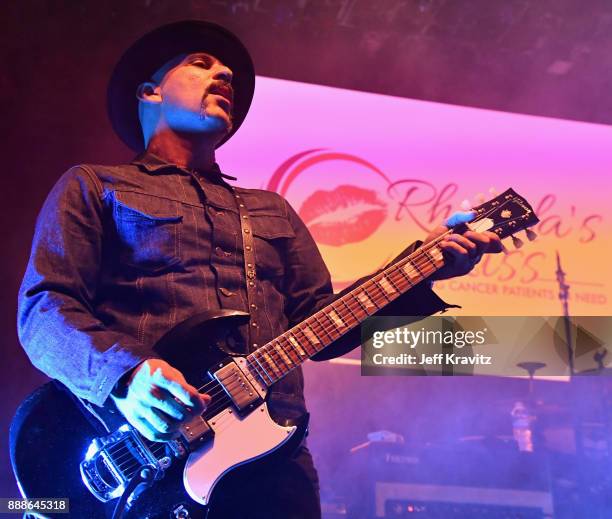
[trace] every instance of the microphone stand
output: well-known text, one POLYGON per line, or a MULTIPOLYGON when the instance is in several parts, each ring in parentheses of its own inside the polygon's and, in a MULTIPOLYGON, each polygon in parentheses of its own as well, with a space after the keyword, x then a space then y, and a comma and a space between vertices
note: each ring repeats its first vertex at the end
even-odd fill
POLYGON ((582 425, 584 418, 575 412, 580 409, 576 401, 576 396, 575 391, 580 390, 580 386, 577 387, 577 379, 575 369, 575 348, 572 340, 570 314, 569 313, 569 292, 570 286, 566 281, 566 274, 561 265, 559 252, 557 250, 556 255, 557 266, 556 275, 559 286, 559 298, 562 303, 564 323, 568 356, 568 364, 570 372, 570 383, 574 391, 572 391, 573 399, 571 407, 573 420, 577 472, 576 477, 579 500, 581 509, 589 508, 589 504, 590 480, 588 474, 590 468, 585 465, 588 461, 585 452, 584 437, 582 425))
POLYGON ((566 273, 562 270, 559 253, 557 250, 556 255, 557 267, 556 276, 559 286, 559 298, 562 303, 566 341, 568 356, 568 364, 570 372, 570 377, 573 378, 575 374, 574 360, 575 356, 574 348, 572 342, 570 317, 569 314, 569 290, 570 286, 566 283, 565 278, 566 273))

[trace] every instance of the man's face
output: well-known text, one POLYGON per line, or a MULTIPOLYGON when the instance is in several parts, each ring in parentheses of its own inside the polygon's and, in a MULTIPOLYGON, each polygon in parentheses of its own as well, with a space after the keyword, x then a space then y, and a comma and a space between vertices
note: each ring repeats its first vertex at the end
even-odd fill
POLYGON ((193 133, 216 133, 223 137, 232 127, 233 90, 231 86, 232 71, 213 56, 205 53, 195 53, 184 56, 180 56, 167 63, 156 72, 153 79, 157 84, 154 89, 162 116, 173 131, 193 133))

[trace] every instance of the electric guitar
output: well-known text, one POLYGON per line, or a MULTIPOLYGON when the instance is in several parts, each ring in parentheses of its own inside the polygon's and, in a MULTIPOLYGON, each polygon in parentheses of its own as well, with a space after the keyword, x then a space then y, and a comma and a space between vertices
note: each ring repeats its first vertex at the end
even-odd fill
MULTIPOLYGON (((124 420, 116 409, 94 407, 77 399, 57 382, 50 382, 33 393, 19 407, 10 430, 11 459, 15 475, 23 497, 70 498, 70 517, 94 519, 110 518, 205 517, 208 510, 213 517, 215 497, 229 490, 223 486, 227 475, 276 456, 286 456, 297 448, 307 431, 307 417, 296 423, 277 424, 269 415, 266 399, 270 386, 392 301, 445 265, 440 242, 449 232, 422 246, 257 350, 245 356, 230 353, 227 345, 233 329, 249 321, 248 313, 231 310, 206 311, 178 324, 154 346, 161 356, 184 373, 189 382, 213 398, 206 412, 183 425, 177 438, 168 442, 153 442, 146 439, 124 420)), ((512 236, 515 245, 522 243, 514 234, 524 230, 530 240, 536 235, 528 229, 539 221, 529 203, 511 188, 491 200, 473 208, 477 216, 467 226, 474 231, 492 231, 502 238, 512 236)), ((37 517, 66 517, 33 510, 37 517)))

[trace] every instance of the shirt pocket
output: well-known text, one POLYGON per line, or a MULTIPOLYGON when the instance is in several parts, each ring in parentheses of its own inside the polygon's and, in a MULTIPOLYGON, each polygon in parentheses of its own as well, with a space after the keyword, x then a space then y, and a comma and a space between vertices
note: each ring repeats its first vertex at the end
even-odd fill
POLYGON ((251 223, 254 239, 254 248, 257 272, 259 278, 268 278, 282 276, 285 272, 285 255, 287 247, 287 240, 295 238, 295 233, 289 221, 284 216, 250 214, 251 223))
POLYGON ((117 233, 119 245, 118 249, 120 265, 148 272, 161 272, 181 263, 180 249, 180 234, 183 217, 179 212, 181 203, 170 200, 138 193, 122 193, 115 193, 113 208, 115 227, 117 233))

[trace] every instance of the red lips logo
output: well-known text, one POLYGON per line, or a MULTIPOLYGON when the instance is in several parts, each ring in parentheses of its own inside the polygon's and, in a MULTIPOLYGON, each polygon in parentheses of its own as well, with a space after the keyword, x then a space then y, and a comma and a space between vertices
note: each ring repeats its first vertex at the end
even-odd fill
MULTIPOLYGON (((342 184, 331 190, 316 190, 304 200, 298 211, 301 217, 318 243, 336 247, 365 240, 375 232, 387 217, 387 204, 379 199, 375 191, 352 185, 342 184)), ((272 176, 266 188, 276 191, 285 196, 290 185, 300 176, 307 173, 314 166, 323 162, 346 161, 356 164, 360 172, 374 173, 389 182, 384 173, 367 161, 352 155, 316 149, 296 154, 281 165, 272 176)))
POLYGON ((340 185, 332 191, 318 190, 306 199, 300 208, 299 213, 317 242, 333 246, 339 246, 349 243, 358 242, 366 239, 376 231, 386 218, 387 212, 386 204, 378 199, 374 191, 348 185, 340 185))

